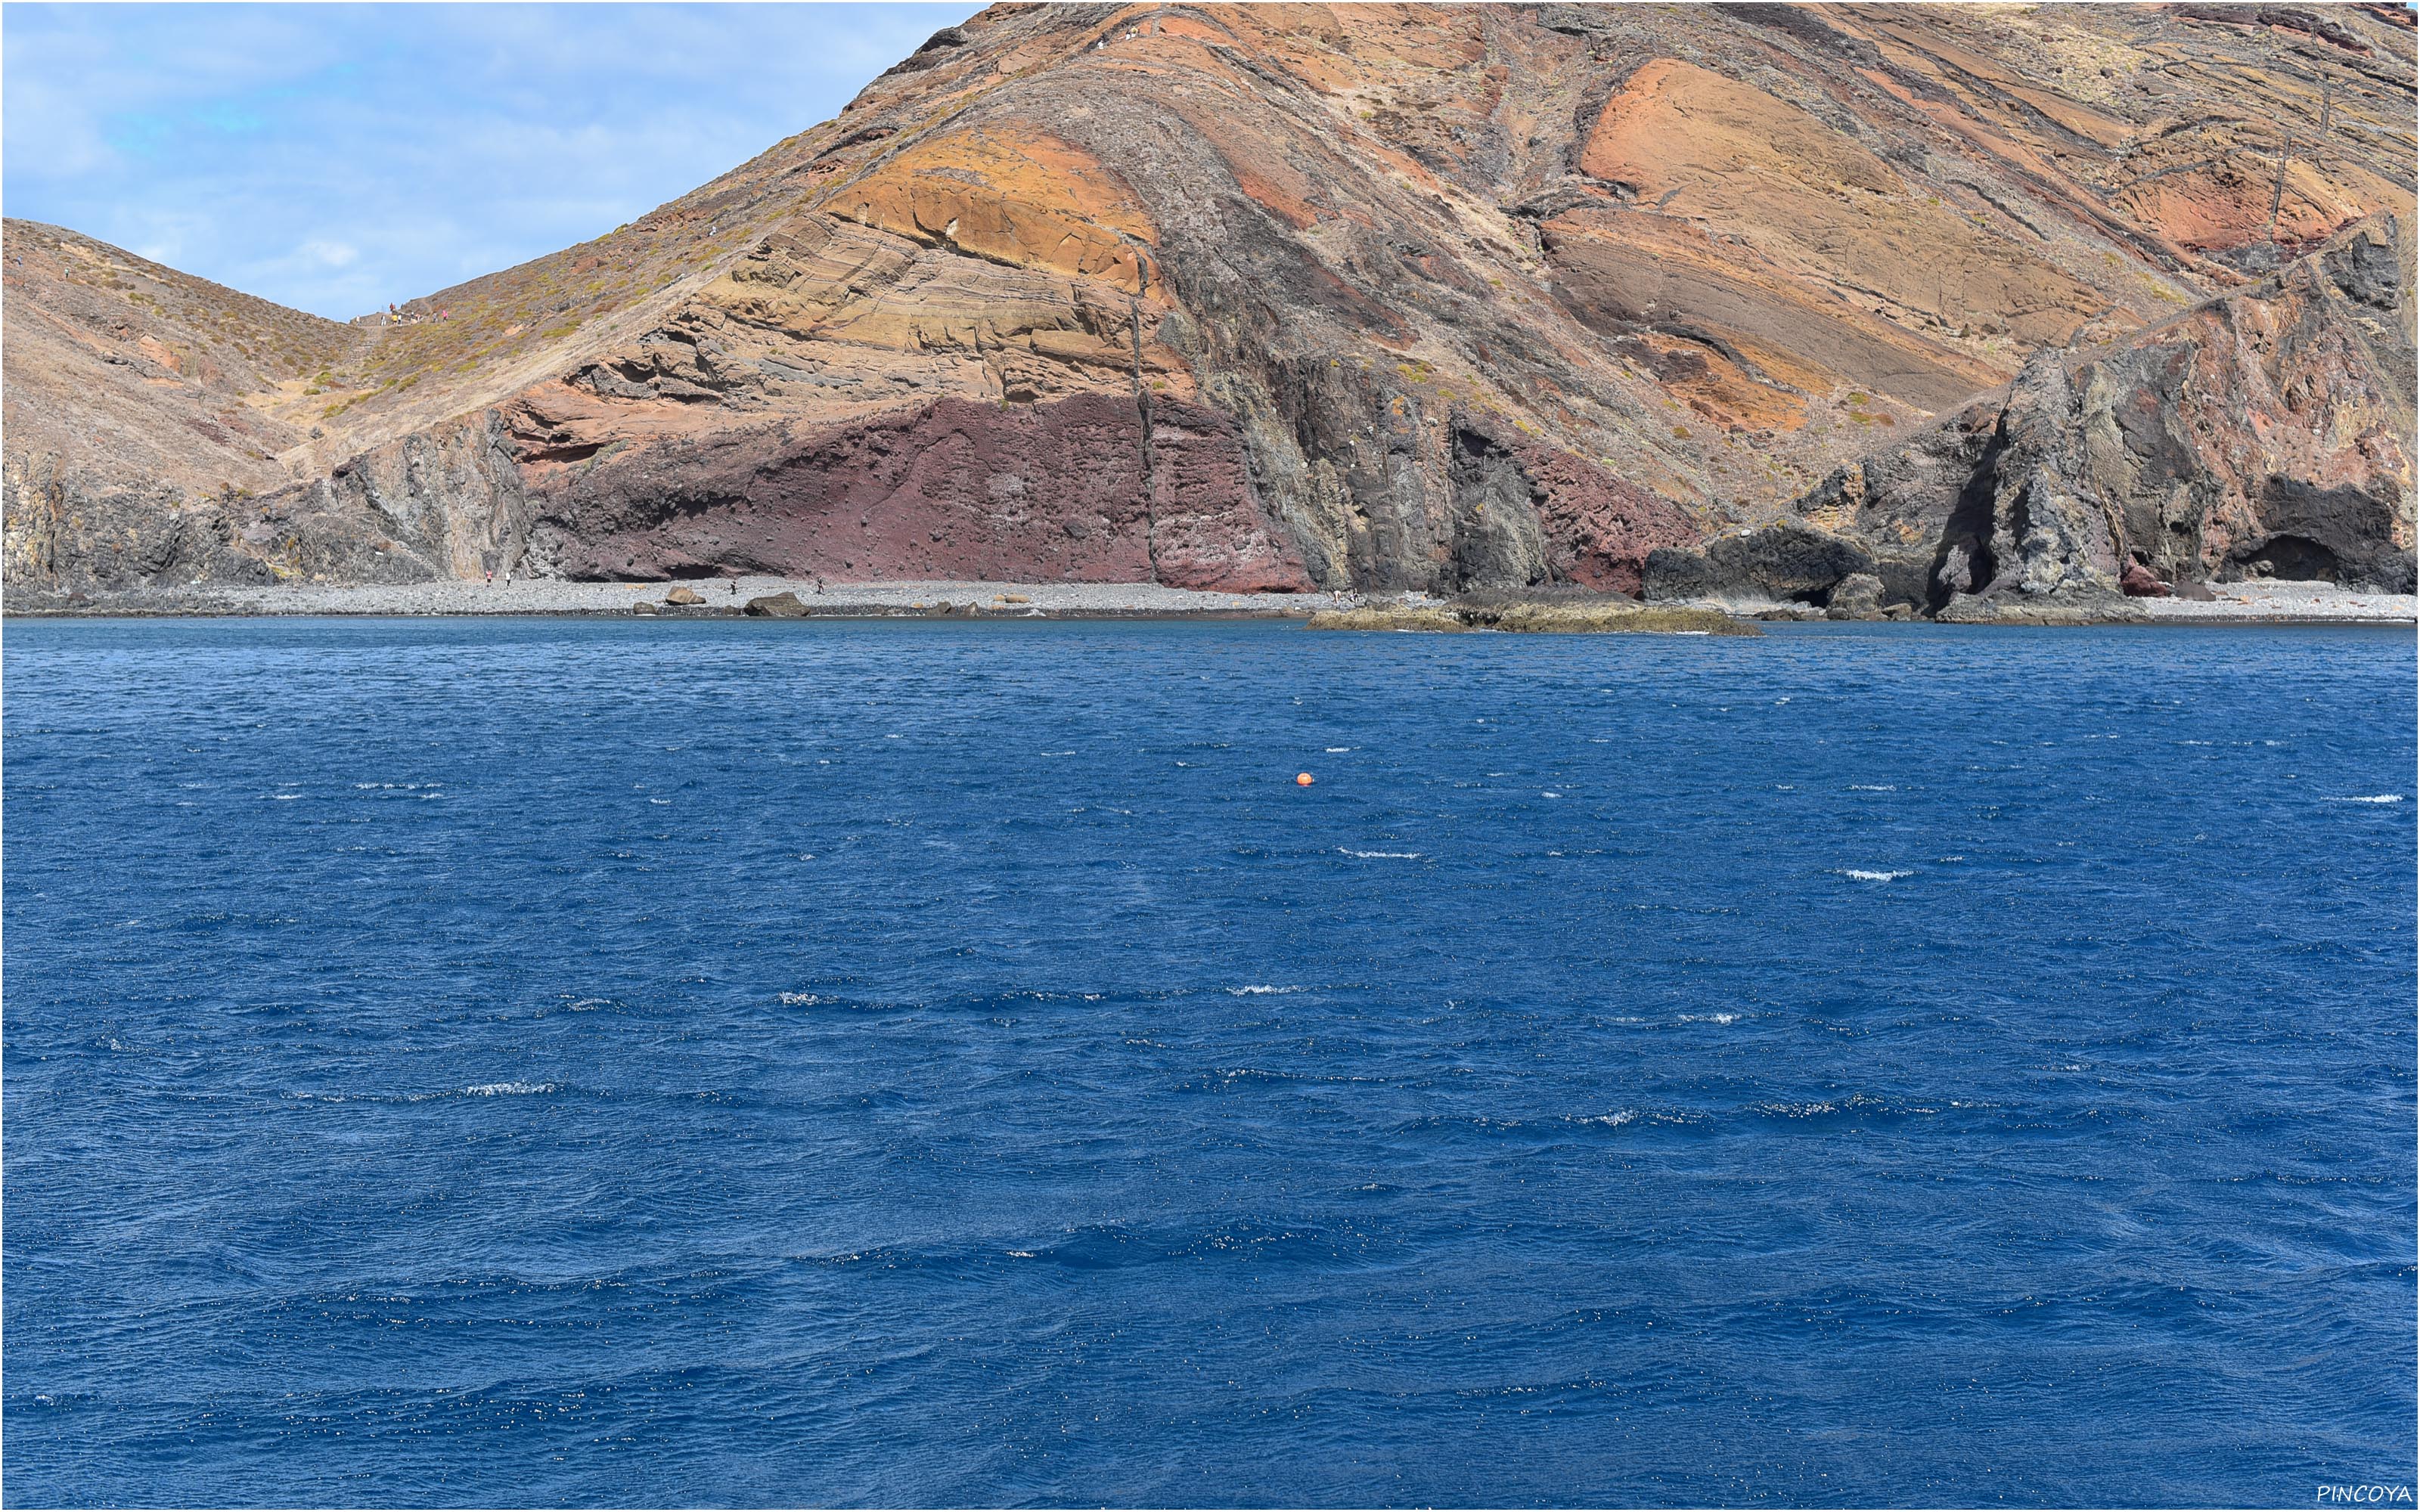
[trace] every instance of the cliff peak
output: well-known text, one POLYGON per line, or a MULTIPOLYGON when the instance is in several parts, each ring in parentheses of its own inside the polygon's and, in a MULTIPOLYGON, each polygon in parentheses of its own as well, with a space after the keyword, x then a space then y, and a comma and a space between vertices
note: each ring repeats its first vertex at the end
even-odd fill
MULTIPOLYGON (((2306 286, 2314 258, 2350 257, 2397 292, 2367 356, 2268 376, 2226 453, 2187 444, 2162 466, 2206 504, 2191 531, 2106 497, 2114 475, 2073 462, 2109 555, 2186 577, 2244 570, 2246 542, 2288 534, 2267 501, 2350 487, 2386 510, 2327 553, 2339 572, 2377 574, 2412 544, 2408 239, 2379 255, 2343 252, 2351 226, 2411 224, 2413 31, 2395 8, 1684 6, 1140 6, 996 7, 931 39, 827 122, 603 238, 411 302, 400 324, 339 327, 205 285, 56 229, 9 222, 6 565, 12 586, 281 575, 380 580, 503 568, 591 578, 815 572, 830 578, 1136 578, 1190 586, 1463 589, 1556 583, 1637 592, 1652 554, 1806 513, 1864 533, 1946 531, 1933 501, 1875 515, 1838 482, 2025 399, 2027 363, 2049 351, 2105 386, 2180 347, 2219 364, 2219 333, 2267 323, 2312 351, 2348 316, 2306 286)), ((2149 384, 2174 421, 2195 389, 2149 384)))

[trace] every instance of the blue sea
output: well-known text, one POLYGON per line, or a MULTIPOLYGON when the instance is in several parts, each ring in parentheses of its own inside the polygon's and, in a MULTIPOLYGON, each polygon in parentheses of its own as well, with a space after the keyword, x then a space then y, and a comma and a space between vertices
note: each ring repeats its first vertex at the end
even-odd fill
POLYGON ((1785 626, 1764 639, 1329 635, 1270 624, 518 620, 11 622, 5 640, 5 1494, 8 1504, 2312 1504, 2318 1486, 2415 1479, 2415 644, 2410 630, 1785 626))

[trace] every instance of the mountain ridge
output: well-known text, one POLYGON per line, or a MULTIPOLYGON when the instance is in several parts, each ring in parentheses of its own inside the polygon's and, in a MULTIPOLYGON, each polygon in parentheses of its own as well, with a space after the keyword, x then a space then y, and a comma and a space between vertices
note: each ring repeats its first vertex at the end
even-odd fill
MULTIPOLYGON (((1954 470, 1904 467, 1889 520, 1841 502, 1891 437, 1971 433, 1978 399, 2022 392, 2043 352, 2123 355, 2221 301, 2266 308, 2349 238, 2383 250, 2391 293, 2288 300, 2306 351, 2291 427, 2349 428, 2344 447, 2176 445, 2161 455, 2204 523, 2141 533, 2107 492, 2167 486, 2073 463, 2059 474, 2105 524, 2052 592, 2116 593, 2130 559, 2164 579, 2224 577, 2265 563, 2269 450, 2289 494, 2349 488, 2367 502, 2298 567, 2408 585, 2412 517, 2409 409, 2412 27, 2389 7, 2202 17, 2193 6, 2047 13, 2029 8, 1095 6, 997 7, 939 34, 827 121, 607 236, 411 302, 411 325, 322 331, 209 296, 73 233, 8 222, 8 344, 6 565, 10 592, 278 577, 375 582, 501 571, 641 579, 739 573, 1151 581, 1239 589, 1649 588, 1649 559, 1794 517, 1930 564, 1891 590, 1919 609, 2024 585, 1942 579, 1950 508, 1904 498, 1918 473, 1947 488, 1954 470), (2238 162, 2263 112, 2305 133, 2256 173, 2238 162), (188 376, 163 300, 215 311, 188 376), (2305 390, 2351 379, 2349 403, 2305 390)), ((2247 434, 2275 398, 2264 378, 2218 425, 2247 434)), ((2182 362, 2226 367, 2213 334, 2182 362)))

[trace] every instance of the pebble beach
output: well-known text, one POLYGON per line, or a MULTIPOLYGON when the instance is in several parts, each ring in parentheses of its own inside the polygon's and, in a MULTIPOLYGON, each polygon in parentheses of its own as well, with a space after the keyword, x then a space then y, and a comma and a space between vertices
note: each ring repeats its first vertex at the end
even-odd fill
MULTIPOLYGON (((11 594, 8 614, 117 616, 285 616, 628 615, 648 612, 706 616, 741 612, 751 598, 792 593, 818 618, 931 613, 942 607, 989 617, 1306 617, 1325 610, 1360 607, 1383 596, 1361 594, 1240 594, 1181 589, 1152 583, 938 581, 847 583, 756 576, 685 583, 595 582, 540 579, 488 583, 453 580, 385 585, 278 584, 146 589, 77 602, 54 595, 11 594), (700 595, 702 604, 667 606, 666 595, 684 586, 700 595)), ((2212 599, 2149 598, 2129 601, 2156 624, 2412 623, 2420 619, 2420 595, 2370 593, 2320 582, 2248 581, 2213 586, 2212 599)))

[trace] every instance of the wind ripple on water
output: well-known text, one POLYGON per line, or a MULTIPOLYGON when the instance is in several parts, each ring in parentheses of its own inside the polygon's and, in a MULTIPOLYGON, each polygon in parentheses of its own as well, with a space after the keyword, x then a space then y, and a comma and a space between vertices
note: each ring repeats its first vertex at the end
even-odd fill
POLYGON ((6 1487, 13 1503, 655 1504, 2305 1503, 2312 1484, 2406 1479, 2414 1455, 2412 642, 2370 631, 1967 632, 1936 627, 1786 626, 1765 639, 1316 638, 1283 625, 366 622, 11 623, 8 637, 6 1487))

